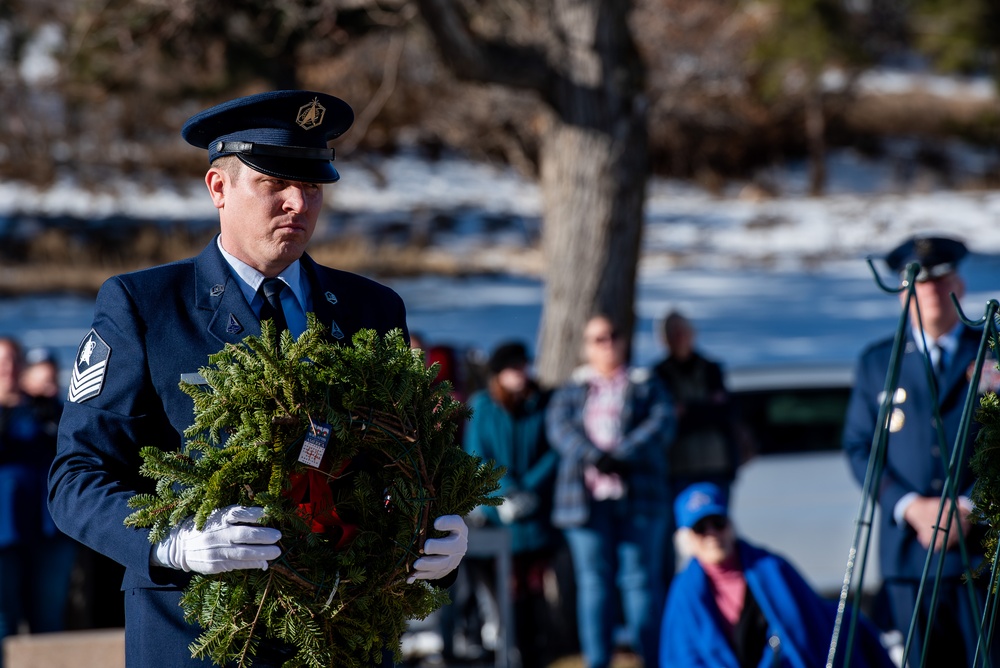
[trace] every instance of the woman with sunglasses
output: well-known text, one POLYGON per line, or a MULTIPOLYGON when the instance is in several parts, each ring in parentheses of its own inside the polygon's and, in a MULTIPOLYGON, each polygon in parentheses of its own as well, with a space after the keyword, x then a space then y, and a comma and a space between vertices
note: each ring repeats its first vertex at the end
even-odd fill
MULTIPOLYGON (((702 666, 716 668, 773 667, 806 668, 826 666, 836 613, 835 602, 821 599, 785 559, 739 539, 728 517, 727 494, 715 483, 695 483, 680 493, 675 502, 675 515, 682 541, 688 544, 692 557, 686 568, 673 579, 663 618, 660 642, 660 668, 690 668, 702 666)), ((851 654, 850 666, 889 668, 895 666, 879 642, 876 630, 864 619, 858 619, 858 633, 851 654)), ((834 666, 843 666, 849 617, 845 621, 834 666)))
POLYGON ((577 615, 579 636, 587 668, 607 668, 611 663, 619 595, 628 637, 624 641, 642 657, 646 667, 656 666, 657 623, 663 600, 663 555, 669 530, 669 493, 666 487, 667 450, 674 434, 674 411, 666 389, 651 372, 627 368, 627 343, 612 320, 604 315, 591 318, 584 327, 584 365, 576 370, 571 381, 553 394, 546 416, 548 440, 560 456, 552 515, 553 525, 563 529, 572 558, 577 588, 577 615))

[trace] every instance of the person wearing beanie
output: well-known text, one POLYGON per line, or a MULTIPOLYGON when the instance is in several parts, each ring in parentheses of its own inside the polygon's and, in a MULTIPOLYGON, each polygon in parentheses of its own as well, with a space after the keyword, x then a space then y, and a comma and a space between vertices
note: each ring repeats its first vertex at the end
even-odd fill
POLYGON ((530 374, 530 360, 526 346, 521 341, 508 341, 497 346, 490 356, 487 365, 489 373, 487 387, 471 396, 469 401, 472 417, 464 432, 464 446, 466 451, 507 468, 498 494, 506 499, 501 506, 481 508, 489 525, 507 527, 511 533, 516 634, 521 663, 526 668, 542 668, 555 658, 552 625, 558 613, 545 593, 544 582, 552 575, 552 562, 558 538, 550 519, 553 486, 558 456, 549 446, 544 429, 544 419, 549 393, 541 389, 530 374))

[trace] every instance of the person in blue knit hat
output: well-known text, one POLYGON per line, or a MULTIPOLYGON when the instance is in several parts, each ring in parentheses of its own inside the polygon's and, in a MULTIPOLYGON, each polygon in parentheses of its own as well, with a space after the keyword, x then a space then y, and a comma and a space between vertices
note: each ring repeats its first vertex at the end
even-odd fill
MULTIPOLYGON (((820 598, 790 563, 777 555, 739 539, 728 515, 728 498, 724 490, 714 483, 695 483, 681 492, 674 503, 677 526, 687 534, 693 557, 685 569, 674 578, 662 620, 660 644, 660 668, 741 668, 746 666, 804 668, 826 666, 836 613, 835 603, 820 598)), ((850 653, 850 666, 890 668, 894 666, 867 619, 859 619, 857 639, 850 653)), ((846 634, 840 644, 834 665, 844 665, 846 634)))
MULTIPOLYGON (((153 446, 170 451, 179 449, 193 415, 193 400, 179 389, 179 381, 199 382, 197 373, 220 348, 261 333, 261 321, 268 319, 297 336, 306 329, 306 313, 315 313, 333 341, 349 341, 359 329, 407 331, 404 303, 394 291, 367 278, 319 265, 305 253, 323 205, 323 185, 340 180, 328 142, 349 129, 355 117, 348 103, 322 92, 283 90, 242 97, 207 109, 188 120, 180 133, 191 145, 208 151, 207 190, 220 216, 220 233, 197 257, 108 279, 97 296, 94 319, 78 350, 59 433, 58 451, 49 476, 49 507, 58 526, 72 537, 125 566, 126 664, 135 667, 208 665, 192 658, 188 648, 202 630, 185 620, 179 599, 193 573, 211 574, 240 569, 265 569, 281 552, 279 531, 259 524, 264 512, 260 507, 232 506, 215 512, 200 531, 189 517, 156 546, 149 543, 148 531, 125 527, 129 499, 139 492, 152 492, 152 482, 140 475, 140 447, 153 446)), ((414 562, 411 579, 439 580, 453 572, 466 551, 468 530, 459 515, 437 517, 433 525, 446 536, 426 541, 425 555, 414 562)), ((254 660, 255 668, 283 665, 295 649, 262 638, 254 660)))

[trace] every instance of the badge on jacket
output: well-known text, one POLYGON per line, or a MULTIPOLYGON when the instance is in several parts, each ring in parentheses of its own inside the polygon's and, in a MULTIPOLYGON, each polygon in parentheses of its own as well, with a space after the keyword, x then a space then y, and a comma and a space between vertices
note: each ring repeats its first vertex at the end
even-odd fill
POLYGON ((111 352, 110 346, 97 334, 96 330, 91 329, 84 338, 78 350, 74 364, 67 399, 70 402, 80 403, 96 396, 102 391, 107 371, 107 366, 111 352))

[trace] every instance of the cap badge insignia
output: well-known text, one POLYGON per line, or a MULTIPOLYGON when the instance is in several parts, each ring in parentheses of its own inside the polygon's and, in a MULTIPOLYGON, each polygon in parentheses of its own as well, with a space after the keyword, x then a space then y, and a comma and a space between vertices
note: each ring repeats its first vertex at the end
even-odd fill
POLYGON ((344 338, 346 336, 341 329, 335 321, 332 321, 331 333, 333 337, 339 340, 344 338))
POLYGON ((243 329, 242 325, 238 320, 233 314, 229 314, 229 319, 228 324, 226 329, 227 333, 232 334, 236 334, 240 333, 243 329))
POLYGON ((331 292, 327 291, 325 295, 326 300, 331 304, 337 304, 338 300, 335 294, 331 292))
POLYGON ((102 390, 106 375, 111 349, 92 328, 81 344, 78 351, 72 374, 67 398, 69 402, 79 403, 98 395, 102 390))
POLYGON ((296 123, 305 130, 310 130, 321 125, 324 118, 326 109, 318 102, 318 98, 314 98, 312 102, 304 105, 298 110, 298 114, 296 119, 296 123))
POLYGON ((217 297, 223 294, 225 289, 224 285, 220 284, 215 284, 211 289, 210 293, 212 297, 217 297))

